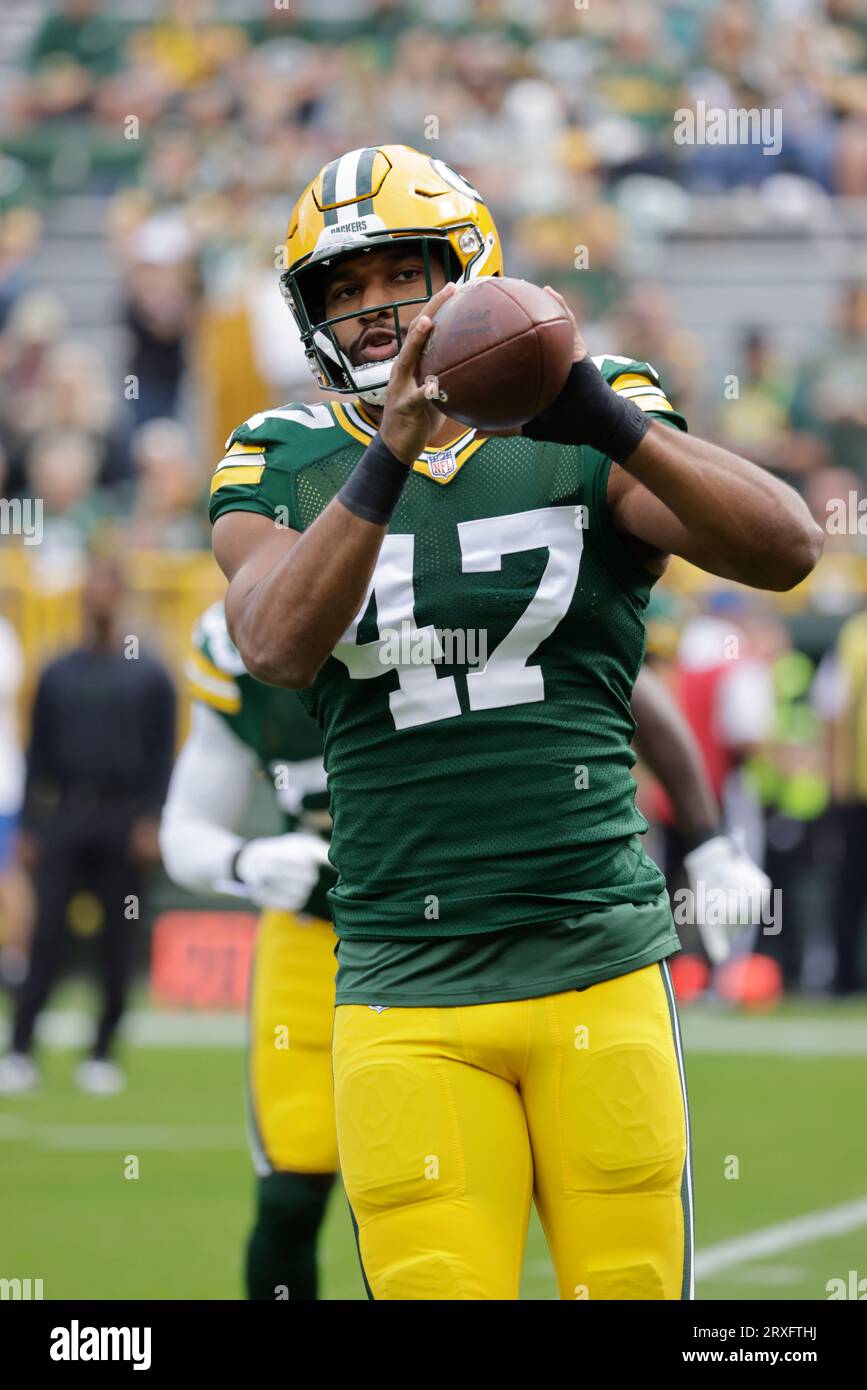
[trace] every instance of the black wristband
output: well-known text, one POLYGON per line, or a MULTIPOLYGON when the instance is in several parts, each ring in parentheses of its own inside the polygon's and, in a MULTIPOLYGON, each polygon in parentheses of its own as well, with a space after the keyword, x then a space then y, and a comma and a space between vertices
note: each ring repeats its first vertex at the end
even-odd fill
POLYGON ((580 361, 573 363, 565 385, 553 405, 523 425, 522 433, 532 439, 562 444, 587 445, 618 462, 625 462, 639 445, 651 423, 650 417, 633 402, 612 390, 591 357, 587 356, 580 361))
POLYGON ((725 834, 725 829, 722 823, 682 837, 685 847, 685 852, 690 853, 712 839, 716 838, 725 834))
POLYGON ((410 471, 409 467, 393 455, 377 433, 370 443, 348 479, 337 494, 338 499, 349 511, 367 521, 386 526, 394 511, 410 471))

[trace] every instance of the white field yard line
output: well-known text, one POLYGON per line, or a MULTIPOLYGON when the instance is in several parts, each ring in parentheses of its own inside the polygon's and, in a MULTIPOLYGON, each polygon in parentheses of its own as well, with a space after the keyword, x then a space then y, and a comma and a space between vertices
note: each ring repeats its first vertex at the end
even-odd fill
POLYGON ((713 1277, 721 1282, 738 1285, 747 1284, 757 1284, 764 1287, 775 1285, 785 1286, 803 1283, 809 1272, 804 1266, 764 1264, 754 1268, 739 1266, 736 1272, 729 1274, 721 1273, 713 1277))
MULTIPOLYGON (((867 1056, 867 1019, 822 1017, 777 1019, 772 1015, 762 1018, 728 1014, 703 1014, 683 1009, 681 1019, 687 1067, 690 1055, 711 1053, 727 1055, 748 1054, 786 1057, 867 1056)), ((133 1046, 147 1048, 174 1047, 216 1048, 239 1048, 245 1044, 245 1018, 242 1012, 219 1012, 134 1009, 126 1016, 123 1026, 124 1039, 133 1046)), ((93 1037, 94 1016, 83 1010, 47 1010, 40 1019, 37 1037, 45 1047, 63 1049, 85 1047, 93 1037)), ((0 1021, 0 1032, 8 1036, 8 1021, 0 1021)))
POLYGON ((781 1056, 867 1056, 867 1019, 836 1019, 832 1017, 802 1019, 716 1014, 700 1014, 681 1010, 681 1023, 687 1060, 690 1053, 751 1054, 781 1056))
POLYGON ((867 1196, 837 1206, 813 1212, 712 1245, 696 1254, 696 1278, 707 1278, 728 1269, 768 1256, 774 1255, 809 1244, 843 1235, 867 1226, 867 1196))
MULTIPOLYGON (((187 1152, 193 1150, 222 1151, 243 1151, 245 1147, 244 1133, 241 1125, 129 1124, 80 1123, 76 1124, 54 1123, 50 1124, 34 1123, 24 1113, 0 1115, 0 1142, 25 1142, 44 1149, 89 1152, 113 1151, 130 1152, 134 1150, 187 1152)), ((24 1097, 21 1104, 26 1106, 28 1098, 24 1097)))
MULTIPOLYGON (((151 1048, 186 1047, 197 1048, 240 1048, 244 1046, 246 1034, 246 1020, 243 1012, 164 1011, 137 1009, 127 1014, 122 1025, 123 1040, 134 1047, 151 1048)), ((40 1019, 37 1028, 37 1040, 47 1048, 70 1049, 86 1047, 92 1042, 96 1016, 80 1009, 70 1010, 47 1010, 40 1019)))

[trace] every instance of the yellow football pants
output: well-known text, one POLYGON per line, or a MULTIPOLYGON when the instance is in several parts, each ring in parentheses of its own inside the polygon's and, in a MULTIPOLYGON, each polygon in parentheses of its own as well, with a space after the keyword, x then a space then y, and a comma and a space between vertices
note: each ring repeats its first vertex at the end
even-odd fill
POLYGON ((331 1060, 331 1040, 334 1008, 335 938, 331 923, 276 911, 265 911, 260 922, 250 988, 248 1073, 249 1129, 255 1167, 260 1177, 275 1171, 314 1173, 336 1172, 338 1165, 335 1130, 331 1060))
POLYGON ((676 1009, 668 966, 663 962, 585 989, 523 1001, 471 1006, 376 1009, 350 1005, 336 1009, 333 1054, 338 1141, 343 1179, 358 1228, 360 1255, 371 1294, 375 1299, 517 1299, 531 1199, 535 1200, 551 1248, 561 1299, 675 1300, 692 1297, 691 1175, 688 1114, 676 1009))

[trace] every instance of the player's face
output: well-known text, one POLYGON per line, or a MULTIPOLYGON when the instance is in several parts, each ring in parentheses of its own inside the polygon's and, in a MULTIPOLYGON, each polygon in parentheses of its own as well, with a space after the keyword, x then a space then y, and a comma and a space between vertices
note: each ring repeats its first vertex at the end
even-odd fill
MULTIPOLYGON (((326 284, 324 309, 327 318, 354 312, 354 316, 334 325, 334 331, 341 348, 353 366, 387 360, 397 352, 393 312, 390 308, 375 309, 381 305, 404 299, 426 297, 425 267, 420 246, 408 249, 390 248, 349 257, 336 265, 326 284)), ((399 307, 398 317, 402 334, 420 310, 418 302, 399 307)), ((445 283, 444 271, 438 261, 433 256, 430 263, 432 293, 436 293, 445 283)))

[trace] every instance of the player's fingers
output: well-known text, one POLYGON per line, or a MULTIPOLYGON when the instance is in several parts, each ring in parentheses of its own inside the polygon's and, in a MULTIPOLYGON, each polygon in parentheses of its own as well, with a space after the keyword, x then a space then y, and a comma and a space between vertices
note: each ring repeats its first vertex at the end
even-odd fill
POLYGON ((415 380, 415 368, 432 327, 432 320, 425 312, 417 315, 408 328, 405 339, 392 368, 389 385, 396 383, 401 386, 415 380))
POLYGON ((544 290, 552 296, 561 306, 573 323, 575 341, 574 360, 579 361, 586 355, 588 350, 578 328, 577 322, 568 304, 562 294, 549 285, 544 285, 544 290))
POLYGON ((562 294, 549 285, 546 285, 542 288, 558 302, 568 316, 575 322, 574 316, 566 300, 562 294))
POLYGON ((426 315, 432 318, 447 300, 453 296, 457 289, 455 282, 447 282, 445 286, 435 294, 431 298, 425 305, 423 311, 426 315))
POLYGON ((433 318, 440 308, 456 292, 456 285, 449 281, 445 286, 428 300, 410 324, 405 344, 395 363, 393 370, 398 369, 401 380, 410 373, 415 376, 415 366, 431 329, 433 318))

